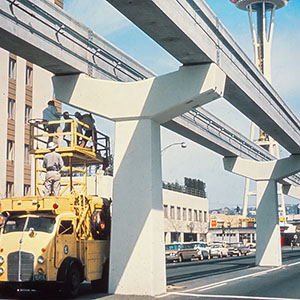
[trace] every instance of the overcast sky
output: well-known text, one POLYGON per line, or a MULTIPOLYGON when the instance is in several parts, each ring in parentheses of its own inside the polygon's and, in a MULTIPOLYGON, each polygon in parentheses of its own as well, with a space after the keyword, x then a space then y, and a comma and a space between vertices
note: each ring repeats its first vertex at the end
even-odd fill
MULTIPOLYGON (((242 206, 243 201, 244 179, 223 170, 222 157, 180 136, 162 128, 162 149, 171 143, 185 141, 188 146, 185 150, 177 146, 172 147, 165 151, 162 158, 163 168, 163 180, 182 183, 184 177, 196 178, 206 182, 210 209, 228 206, 233 207, 237 205, 242 206)), ((177 70, 180 64, 171 56, 134 25, 124 17, 104 0, 65 0, 65 10, 70 14, 118 47, 159 75, 177 70)), ((291 0, 287 6, 277 11, 275 15, 275 26, 272 53, 272 83, 279 94, 300 120, 299 90, 300 66, 299 52, 300 44, 300 0, 291 0)), ((206 0, 218 17, 249 57, 253 59, 253 52, 247 12, 238 10, 229 0, 206 0)), ((221 99, 205 107, 230 125, 241 131, 244 135, 249 136, 250 128, 250 122, 224 100, 221 99)), ((113 137, 113 123, 101 120, 96 123, 103 127, 103 131, 113 137)), ((292 199, 287 198, 285 203, 298 203, 292 199)), ((249 204, 255 206, 255 199, 251 197, 249 204)), ((280 150, 281 155, 284 156, 284 151, 280 150)))

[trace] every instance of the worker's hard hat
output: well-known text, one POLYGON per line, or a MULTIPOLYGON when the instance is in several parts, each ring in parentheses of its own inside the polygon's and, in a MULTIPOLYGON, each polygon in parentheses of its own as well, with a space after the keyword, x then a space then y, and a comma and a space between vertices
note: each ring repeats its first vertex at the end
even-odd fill
POLYGON ((69 113, 67 111, 63 113, 63 117, 65 118, 69 116, 69 113))
POLYGON ((52 150, 56 148, 58 145, 56 143, 52 142, 51 141, 48 145, 48 149, 52 150))

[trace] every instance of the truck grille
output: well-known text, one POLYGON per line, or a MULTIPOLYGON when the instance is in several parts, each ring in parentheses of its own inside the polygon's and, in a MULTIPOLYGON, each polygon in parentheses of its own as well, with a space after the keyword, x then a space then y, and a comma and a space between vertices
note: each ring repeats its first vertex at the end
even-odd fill
POLYGON ((7 263, 8 281, 28 281, 32 280, 33 276, 34 268, 34 256, 32 253, 22 252, 17 251, 9 254, 7 259, 7 263), (21 267, 19 269, 19 262, 21 267), (19 270, 20 272, 20 277, 19 274, 19 270))

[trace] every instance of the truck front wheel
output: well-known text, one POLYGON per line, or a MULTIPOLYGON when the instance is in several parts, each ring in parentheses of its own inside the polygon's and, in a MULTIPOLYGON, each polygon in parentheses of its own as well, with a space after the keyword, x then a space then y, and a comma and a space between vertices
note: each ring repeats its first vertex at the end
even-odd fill
POLYGON ((63 287, 63 291, 64 295, 68 297, 75 298, 79 293, 80 285, 81 281, 80 276, 80 272, 79 268, 75 265, 73 265, 70 269, 68 273, 67 272, 67 277, 65 283, 63 287))

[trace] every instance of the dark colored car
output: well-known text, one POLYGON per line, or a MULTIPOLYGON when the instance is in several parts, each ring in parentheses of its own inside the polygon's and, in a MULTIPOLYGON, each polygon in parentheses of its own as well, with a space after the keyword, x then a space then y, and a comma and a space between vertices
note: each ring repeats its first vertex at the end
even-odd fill
POLYGON ((228 255, 230 256, 232 256, 237 255, 235 256, 247 255, 251 252, 250 251, 249 247, 244 246, 242 243, 231 243, 227 245, 228 251, 228 255))

